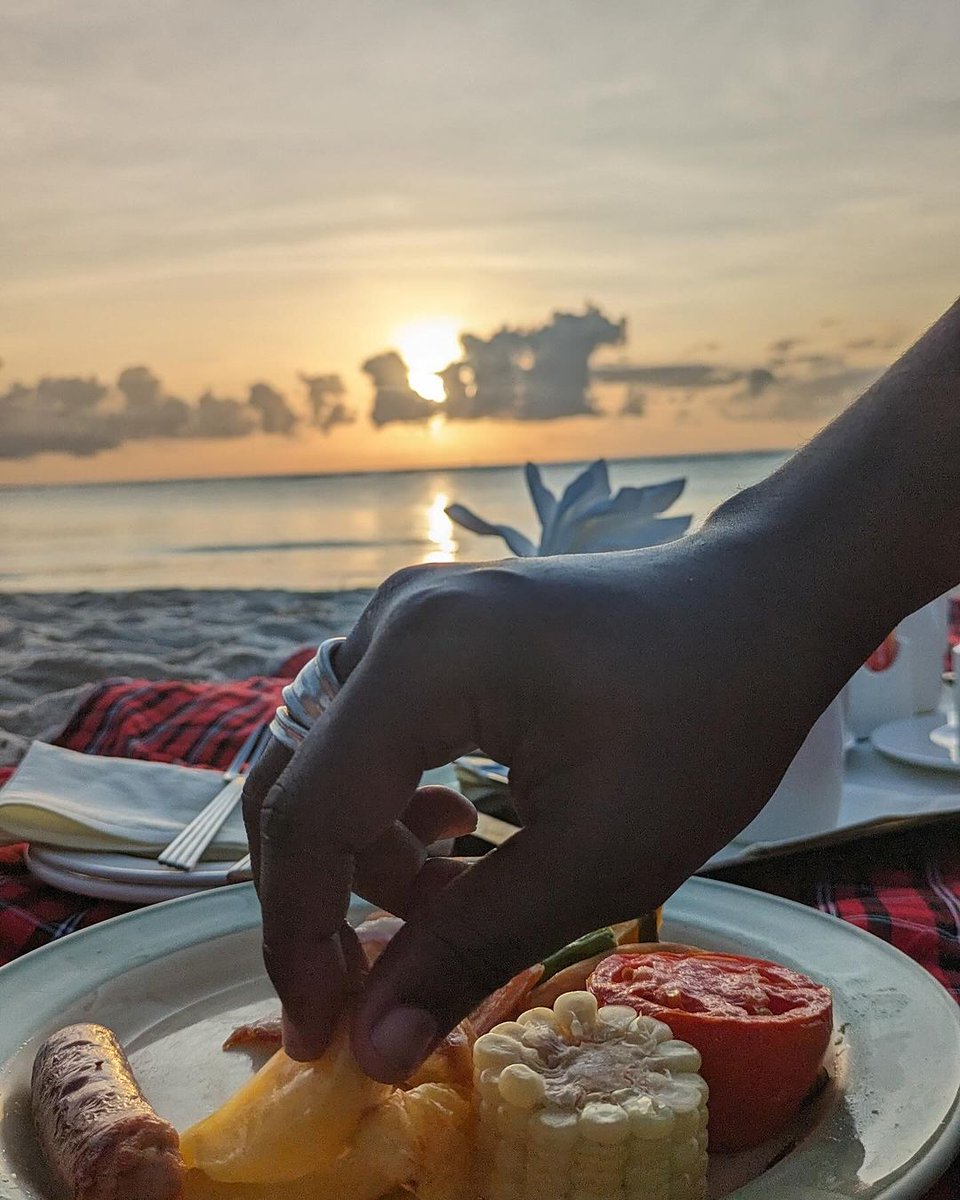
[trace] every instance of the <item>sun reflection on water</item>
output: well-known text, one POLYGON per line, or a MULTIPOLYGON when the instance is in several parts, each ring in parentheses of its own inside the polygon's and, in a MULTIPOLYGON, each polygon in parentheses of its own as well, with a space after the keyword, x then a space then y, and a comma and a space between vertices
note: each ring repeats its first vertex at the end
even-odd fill
POLYGON ((433 547, 424 554, 422 561, 428 563, 452 562, 459 547, 454 537, 454 526, 444 509, 451 503, 447 493, 437 492, 426 511, 427 525, 426 534, 433 547))

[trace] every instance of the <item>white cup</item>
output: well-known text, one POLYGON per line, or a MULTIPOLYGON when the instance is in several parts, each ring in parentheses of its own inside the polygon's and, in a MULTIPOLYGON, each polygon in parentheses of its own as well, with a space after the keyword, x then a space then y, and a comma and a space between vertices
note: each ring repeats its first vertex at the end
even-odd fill
POLYGON ((861 667, 850 680, 842 692, 847 727, 856 739, 866 738, 878 727, 889 722, 915 715, 915 672, 909 640, 898 635, 899 648, 893 663, 884 670, 874 671, 867 667, 861 667))
POLYGON ((842 694, 831 703, 813 726, 774 794, 758 815, 737 838, 741 841, 774 842, 816 835, 836 828, 841 806, 843 781, 844 735, 843 701, 842 694))
POLYGON ((949 597, 945 594, 905 618, 898 627, 898 633, 908 644, 907 656, 910 667, 914 697, 913 713, 933 712, 940 705, 943 694, 943 671, 948 639, 948 611, 949 597))

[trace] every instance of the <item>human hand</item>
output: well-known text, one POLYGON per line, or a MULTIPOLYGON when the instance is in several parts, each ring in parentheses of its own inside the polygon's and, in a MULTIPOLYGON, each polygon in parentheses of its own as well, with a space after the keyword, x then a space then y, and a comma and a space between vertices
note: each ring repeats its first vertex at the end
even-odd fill
POLYGON ((410 569, 391 579, 377 594, 335 659, 343 689, 293 757, 275 744, 247 783, 245 814, 263 915, 266 966, 284 1005, 286 1049, 304 1060, 320 1054, 350 992, 361 987, 355 939, 344 922, 351 890, 408 920, 364 982, 353 1043, 362 1068, 378 1079, 401 1081, 441 1036, 504 980, 585 931, 654 909, 755 814, 769 798, 807 731, 871 647, 872 631, 839 655, 830 643, 827 605, 813 605, 776 539, 750 535, 721 521, 680 542, 635 553, 520 560, 493 566, 410 569), (474 866, 426 856, 425 843, 472 827, 470 808, 442 789, 416 790, 422 772, 478 747, 510 768, 511 792, 525 828, 474 866))

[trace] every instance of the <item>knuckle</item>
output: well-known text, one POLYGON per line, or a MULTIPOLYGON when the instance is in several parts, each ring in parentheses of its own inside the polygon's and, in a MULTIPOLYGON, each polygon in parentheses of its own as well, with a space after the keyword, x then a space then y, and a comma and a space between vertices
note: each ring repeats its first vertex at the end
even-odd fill
POLYGON ((379 592, 392 596, 408 591, 412 587, 419 586, 425 579, 430 577, 431 571, 430 567, 424 564, 416 564, 403 567, 391 574, 381 586, 379 592))
POLYGON ((249 836, 259 829, 261 808, 271 788, 276 782, 278 776, 290 760, 290 751, 279 743, 272 740, 263 756, 246 777, 241 794, 241 805, 244 822, 249 836))
POLYGON ((511 563, 494 563, 479 568, 472 576, 474 591, 483 604, 484 610, 499 613, 504 610, 513 611, 520 602, 526 605, 535 603, 539 590, 538 582, 535 576, 511 563))
POLYGON ((418 598, 442 585, 445 579, 457 571, 448 564, 415 564, 398 569, 384 581, 371 598, 337 657, 338 672, 342 667, 347 676, 351 673, 373 641, 382 636, 385 629, 406 628, 408 624, 415 623, 414 614, 421 611, 418 598))
POLYGON ((244 786, 241 796, 241 810, 248 841, 252 844, 255 839, 255 835, 259 832, 261 801, 260 793, 255 793, 248 783, 244 786))
POLYGON ((277 780, 269 790, 259 809, 258 824, 260 837, 275 847, 282 849, 297 842, 297 835, 289 810, 289 797, 281 781, 277 780))
POLYGON ((482 599, 471 582, 471 576, 456 576, 443 579, 438 579, 430 586, 421 587, 402 598, 394 608, 389 625, 391 635, 398 638, 411 637, 419 639, 425 634, 435 635, 445 633, 449 635, 469 631, 482 611, 482 599))
MULTIPOLYGON (((291 993, 287 986, 290 973, 289 955, 278 949, 277 944, 269 937, 265 936, 262 945, 262 958, 267 975, 284 1004, 288 1008, 295 1003, 296 995, 295 991, 291 993)), ((296 1016, 295 1011, 292 1015, 296 1016)))
POLYGON ((331 875, 337 863, 352 863, 353 857, 369 841, 373 841, 376 834, 344 828, 329 811, 325 813, 317 806, 301 807, 294 796, 279 779, 271 788, 259 809, 257 826, 263 853, 298 863, 303 869, 331 875))

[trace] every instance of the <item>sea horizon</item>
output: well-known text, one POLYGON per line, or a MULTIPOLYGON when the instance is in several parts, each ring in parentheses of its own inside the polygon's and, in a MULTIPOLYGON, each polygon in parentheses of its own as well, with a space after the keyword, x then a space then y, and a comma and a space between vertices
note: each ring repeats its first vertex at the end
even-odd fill
MULTIPOLYGON (((370 477, 375 476, 397 477, 444 472, 481 472, 524 468, 529 459, 517 459, 502 462, 429 465, 415 467, 301 472, 271 472, 260 474, 165 476, 145 479, 111 480, 55 481, 31 483, 7 483, 0 480, 0 492, 39 491, 125 487, 135 488, 171 484, 185 484, 299 481, 370 477)), ((650 462, 705 460, 751 459, 773 456, 788 456, 796 451, 797 447, 774 447, 776 448, 614 456, 607 455, 535 461, 540 469, 575 468, 601 459, 611 466, 650 462)))
MULTIPOLYGON (((499 537, 471 534, 451 521, 445 510, 453 503, 465 505, 490 523, 511 525, 537 542, 540 528, 525 483, 522 463, 392 471, 270 475, 6 487, 0 507, 0 593, 183 588, 280 588, 293 591, 334 591, 373 587, 399 568, 413 564, 500 559, 510 554, 499 537)), ((724 499, 768 475, 788 456, 783 452, 690 454, 607 458, 613 491, 685 478, 685 489, 665 516, 689 515, 694 528, 724 499)), ((546 484, 559 495, 590 459, 539 464, 546 484)))

